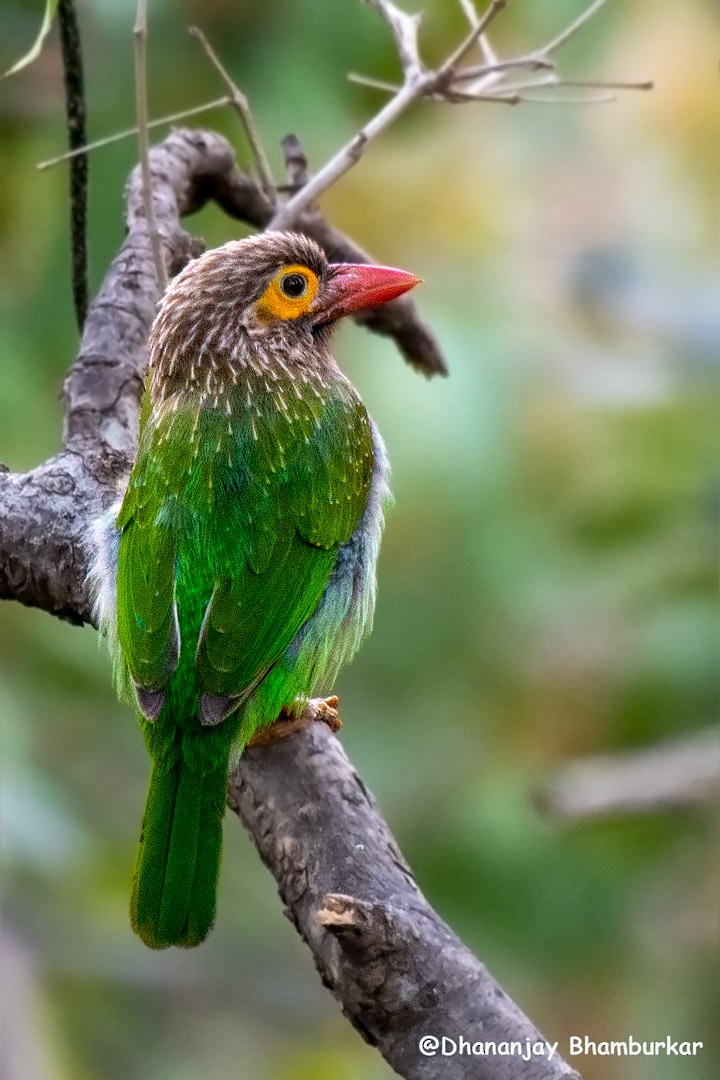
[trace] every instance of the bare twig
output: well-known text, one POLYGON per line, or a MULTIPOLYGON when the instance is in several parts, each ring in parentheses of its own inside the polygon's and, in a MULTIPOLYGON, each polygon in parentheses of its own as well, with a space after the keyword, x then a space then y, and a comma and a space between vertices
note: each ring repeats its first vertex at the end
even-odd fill
POLYGON ((422 13, 406 13, 388 0, 362 0, 362 2, 375 7, 387 23, 395 42, 402 69, 405 75, 405 81, 413 81, 421 78, 424 69, 419 53, 418 34, 422 19, 422 13))
POLYGON ((614 90, 648 91, 653 88, 653 82, 649 80, 630 82, 607 80, 575 79, 569 79, 563 78, 560 85, 564 87, 591 88, 614 90))
MULTIPOLYGON (((138 127, 134 126, 78 147, 70 151, 39 163, 35 166, 39 171, 43 171, 75 157, 80 156, 138 134, 138 127)), ((161 126, 177 122, 229 104, 231 100, 228 95, 223 97, 152 120, 147 123, 147 131, 161 126)))
POLYGON ((473 28, 447 60, 437 71, 426 71, 419 56, 418 38, 419 16, 409 15, 387 0, 363 0, 379 11, 387 23, 394 37, 404 76, 403 84, 381 110, 350 140, 345 144, 307 184, 276 212, 270 227, 279 229, 291 227, 300 213, 351 168, 360 158, 368 145, 396 120, 414 101, 426 94, 431 94, 448 84, 455 66, 459 63, 497 12, 505 6, 506 0, 493 0, 480 29, 473 28))
POLYGON ((538 51, 542 54, 548 55, 555 51, 573 37, 588 21, 594 17, 607 2, 607 0, 593 0, 589 7, 585 10, 567 27, 542 47, 538 51))
POLYGON ((503 104, 515 106, 528 99, 517 93, 511 91, 499 93, 476 91, 461 91, 453 89, 449 91, 435 93, 428 95, 430 100, 452 104, 464 104, 474 102, 486 102, 492 104, 503 104))
MULTIPOLYGON (((471 29, 436 70, 428 70, 421 60, 418 38, 421 15, 404 12, 390 0, 362 0, 377 10, 389 27, 395 43, 403 74, 401 86, 353 73, 349 78, 392 95, 390 99, 317 173, 301 185, 295 180, 280 189, 290 194, 289 200, 275 209, 269 228, 291 228, 325 190, 334 184, 359 160, 368 145, 420 98, 455 104, 482 102, 516 105, 522 102, 565 104, 595 104, 614 100, 614 93, 602 93, 579 96, 537 95, 533 91, 556 90, 562 87, 604 91, 645 90, 652 88, 652 82, 566 79, 557 74, 552 53, 566 43, 603 7, 606 0, 596 0, 567 27, 539 49, 514 57, 499 58, 488 39, 487 28, 507 4, 507 0, 492 0, 483 15, 479 15, 472 0, 459 0, 471 29), (475 45, 479 47, 485 63, 463 66, 463 61, 475 45), (512 82, 506 77, 521 70, 539 73, 539 77, 512 82)), ((237 111, 247 136, 264 192, 272 204, 276 204, 276 191, 270 166, 247 100, 224 67, 202 31, 196 28, 191 30, 228 89, 228 96, 214 103, 145 124, 145 128, 172 121, 227 102, 237 111)), ((87 151, 80 147, 72 153, 41 164, 41 168, 87 151)), ((91 145, 100 147, 129 134, 123 131, 91 145)), ((144 89, 138 85, 138 106, 144 99, 144 89)), ((142 149, 143 136, 140 130, 141 162, 146 155, 142 149)), ((152 230, 155 251, 160 242, 152 230)), ((138 11, 144 6, 143 0, 139 0, 138 11)), ((150 205, 149 226, 153 219, 150 205)))
POLYGON ((189 32, 196 38, 227 88, 231 104, 239 116, 255 161, 262 187, 269 197, 274 197, 275 186, 271 168, 247 98, 240 90, 232 79, 202 31, 197 27, 192 27, 189 32))
POLYGON ((597 82, 577 80, 567 82, 556 73, 552 54, 582 28, 604 6, 605 0, 596 0, 565 29, 540 48, 512 58, 498 58, 486 33, 492 22, 507 5, 507 0, 492 0, 483 15, 478 14, 473 0, 459 0, 471 29, 434 71, 424 65, 420 54, 418 38, 420 16, 406 13, 389 0, 362 0, 378 11, 388 25, 394 40, 403 75, 402 84, 398 85, 352 73, 351 80, 392 94, 390 99, 305 185, 278 208, 271 223, 273 228, 292 228, 300 214, 357 163, 370 143, 391 125, 413 104, 421 98, 455 104, 474 102, 492 102, 516 105, 523 101, 551 101, 561 103, 597 103, 614 99, 612 95, 604 94, 547 99, 524 92, 547 87, 556 88, 567 86, 606 90, 645 90, 652 86, 647 82, 597 82), (538 79, 513 84, 506 81, 508 74, 520 70, 541 72, 538 79), (480 50, 485 63, 464 66, 463 62, 476 45, 480 50))
POLYGON ((353 166, 359 160, 368 144, 394 122, 425 90, 431 77, 425 71, 419 56, 418 35, 420 16, 407 14, 387 0, 363 0, 379 11, 387 23, 394 38, 404 75, 404 82, 387 104, 310 179, 308 183, 275 213, 270 228, 281 229, 291 227, 301 213, 353 166))
POLYGON ((502 60, 497 60, 480 65, 465 68, 455 74, 454 82, 460 84, 477 79, 486 79, 490 76, 506 74, 511 71, 524 70, 536 71, 543 70, 552 70, 555 66, 554 62, 548 57, 537 56, 533 54, 502 60))
POLYGON ((354 72, 348 72, 347 79, 351 82, 371 88, 393 93, 396 93, 402 88, 395 83, 393 83, 354 72))
MULTIPOLYGON (((479 49, 483 58, 483 70, 481 74, 484 81, 475 85, 470 89, 483 90, 500 80, 504 64, 499 59, 486 33, 482 33, 478 40, 479 49)), ((471 27, 477 26, 480 17, 475 6, 474 0, 460 0, 460 5, 471 27)), ((457 72, 458 78, 462 72, 457 72)))
MULTIPOLYGON (((597 104, 615 100, 614 95, 599 95, 576 98, 554 96, 549 98, 529 96, 526 91, 534 89, 583 86, 620 91, 646 91, 652 89, 653 83, 649 81, 590 81, 566 79, 558 74, 556 70, 551 71, 535 80, 519 83, 503 83, 502 90, 522 94, 522 100, 529 102, 545 102, 557 104, 597 104)), ((523 66, 531 68, 534 61, 538 70, 543 66, 555 70, 555 65, 552 55, 584 27, 605 5, 608 0, 594 0, 585 10, 563 30, 534 52, 507 62, 508 72, 523 66)), ((472 89, 486 89, 490 74, 478 68, 469 68, 457 75, 458 80, 477 77, 479 81, 472 89)), ((467 13, 473 7, 472 0, 459 0, 467 13)), ((501 82, 493 76, 493 82, 501 82)))
POLYGON ((473 0, 459 0, 459 3, 462 10, 471 26, 477 25, 479 17, 473 0))
POLYGON ((271 223, 272 229, 285 229, 291 227, 296 221, 298 217, 316 198, 330 187, 358 161, 367 146, 371 142, 397 119, 422 93, 422 76, 417 83, 410 83, 402 87, 398 93, 381 109, 379 113, 362 128, 302 189, 277 211, 271 223))
MULTIPOLYGON (((515 89, 519 100, 524 103, 550 106, 555 105, 567 105, 576 106, 609 104, 617 101, 617 95, 613 93, 603 93, 579 95, 561 94, 538 94, 528 93, 535 88, 531 85, 515 89)), ((555 85, 564 87, 564 83, 559 83, 555 85)))
MULTIPOLYGON (((482 101, 510 104, 514 105, 519 103, 522 99, 516 94, 509 92, 497 93, 467 90, 454 88, 427 92, 423 95, 428 99, 452 104, 457 102, 482 101)), ((349 73, 348 79, 353 82, 383 91, 397 92, 400 88, 390 83, 353 73, 349 73)))
POLYGON ((147 85, 147 0, 137 0, 136 19, 133 32, 134 40, 135 84, 139 155, 142 178, 144 206, 147 228, 149 235, 158 283, 162 292, 167 287, 168 279, 155 213, 149 151, 147 85))
MULTIPOLYGON (((528 70, 533 71, 553 69, 554 65, 551 60, 533 56, 525 56, 506 60, 490 62, 486 64, 462 69, 454 74, 453 85, 462 85, 479 78, 487 79, 491 76, 498 76, 512 70, 528 70)), ((396 84, 354 72, 350 72, 347 77, 351 82, 386 91, 395 93, 401 88, 396 84)))
POLYGON ((634 813, 646 813, 668 808, 690 806, 720 797, 720 735, 716 729, 705 729, 676 740, 636 751, 610 754, 583 759, 565 766, 536 793, 536 801, 540 808, 554 817, 569 822, 634 813))
POLYGON ((453 77, 459 66, 467 54, 485 32, 495 18, 507 5, 507 0, 493 0, 484 15, 477 20, 466 37, 444 63, 439 68, 436 75, 436 87, 440 86, 446 81, 453 77))
POLYGON ((271 223, 271 229, 289 229, 297 220, 299 215, 353 166, 359 160, 368 144, 395 121, 423 92, 423 76, 419 76, 417 83, 411 82, 402 87, 394 97, 382 108, 378 114, 361 129, 302 189, 277 211, 271 223))

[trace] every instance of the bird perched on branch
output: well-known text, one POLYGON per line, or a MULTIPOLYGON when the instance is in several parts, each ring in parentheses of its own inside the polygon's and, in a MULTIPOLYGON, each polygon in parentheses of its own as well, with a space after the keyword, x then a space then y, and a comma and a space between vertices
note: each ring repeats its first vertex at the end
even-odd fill
POLYGON ((329 691, 341 666, 352 658, 371 625, 375 595, 375 568, 387 491, 387 464, 382 442, 359 397, 328 351, 332 327, 341 316, 391 300, 420 280, 405 271, 368 265, 329 264, 317 244, 297 234, 268 233, 224 245, 191 262, 174 280, 163 297, 150 337, 150 362, 136 459, 122 501, 99 520, 94 532, 93 575, 97 589, 99 623, 109 639, 117 690, 136 710, 153 764, 130 903, 133 928, 150 948, 198 945, 213 926, 228 769, 251 737, 285 710, 296 714, 315 691, 329 691))

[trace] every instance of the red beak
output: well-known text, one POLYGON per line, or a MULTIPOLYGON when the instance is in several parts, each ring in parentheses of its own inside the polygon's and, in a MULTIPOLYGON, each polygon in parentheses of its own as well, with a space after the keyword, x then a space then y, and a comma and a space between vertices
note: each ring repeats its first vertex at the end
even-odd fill
POLYGON ((310 308, 310 313, 319 315, 318 323, 328 322, 357 311, 378 306, 399 296, 420 283, 422 279, 405 271, 388 267, 364 264, 332 264, 329 281, 318 294, 310 308))

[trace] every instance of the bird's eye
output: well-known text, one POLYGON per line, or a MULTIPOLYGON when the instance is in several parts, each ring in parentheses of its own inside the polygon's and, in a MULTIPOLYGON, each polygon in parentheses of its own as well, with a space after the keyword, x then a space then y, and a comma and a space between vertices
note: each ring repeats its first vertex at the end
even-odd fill
POLYGON ((315 297, 319 286, 318 276, 311 270, 300 264, 287 264, 279 269, 256 304, 257 314, 262 323, 271 323, 277 320, 292 320, 300 318, 308 312, 315 297))
POLYGON ((280 282, 280 287, 283 293, 288 297, 295 299, 302 297, 306 293, 308 286, 307 280, 302 274, 296 273, 290 273, 283 276, 280 282))

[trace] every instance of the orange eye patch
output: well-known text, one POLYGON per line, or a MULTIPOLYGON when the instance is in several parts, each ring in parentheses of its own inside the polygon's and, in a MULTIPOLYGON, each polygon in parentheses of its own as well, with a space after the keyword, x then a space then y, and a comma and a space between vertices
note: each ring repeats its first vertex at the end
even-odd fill
POLYGON ((305 266, 293 264, 282 268, 274 278, 256 305, 257 316, 263 321, 269 321, 275 319, 291 320, 299 317, 307 312, 318 290, 318 279, 314 272, 305 266))

